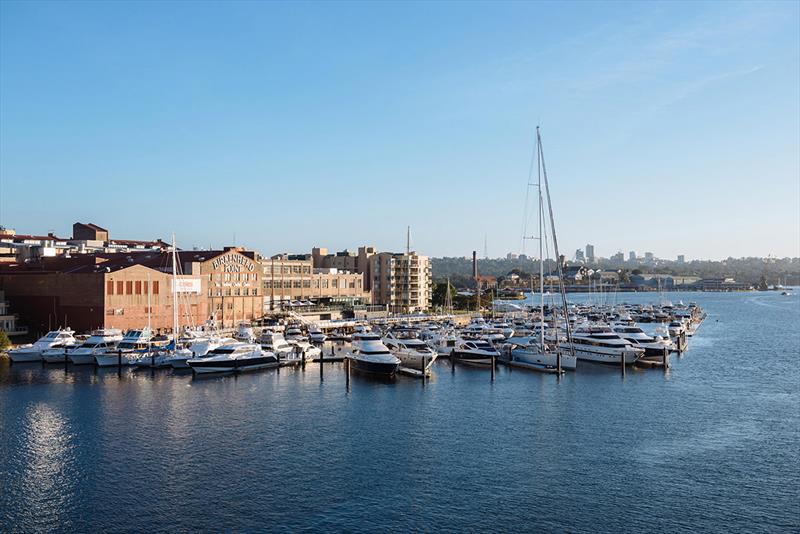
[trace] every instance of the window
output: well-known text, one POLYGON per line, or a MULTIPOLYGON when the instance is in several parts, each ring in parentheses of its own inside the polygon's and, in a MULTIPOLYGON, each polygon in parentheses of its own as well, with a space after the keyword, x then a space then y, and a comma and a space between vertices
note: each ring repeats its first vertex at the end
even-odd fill
POLYGON ((142 282, 140 281, 136 281, 135 284, 135 292, 137 295, 141 295, 142 293, 142 282))
POLYGON ((152 284, 152 294, 159 294, 159 281, 153 281, 152 284))
POLYGON ((116 293, 119 295, 125 294, 124 293, 124 282, 122 281, 117 281, 117 289, 116 293))
POLYGON ((243 293, 244 296, 249 296, 249 288, 244 288, 243 293))
POLYGON ((127 281, 126 284, 126 294, 129 295, 133 294, 133 281, 127 281))
POLYGON ((235 290, 234 295, 236 296, 240 296, 241 292, 240 288, 236 287, 235 290))
POLYGON ((337 288, 338 288, 338 279, 334 278, 332 281, 332 286, 330 287, 337 288))
POLYGON ((301 281, 299 280, 294 280, 293 283, 293 287, 296 288, 301 288, 301 281))
POLYGON ((109 295, 113 295, 114 293, 114 282, 112 281, 108 281, 107 284, 106 293, 109 295))
POLYGON ((306 288, 310 288, 311 286, 311 281, 309 280, 303 280, 302 283, 303 287, 306 288))
POLYGON ((272 283, 271 280, 266 280, 264 283, 264 287, 266 288, 270 288, 272 287, 272 283))
POLYGON ((258 292, 257 288, 253 288, 252 293, 253 296, 257 296, 258 292))
POLYGON ((225 291, 225 296, 231 296, 231 289, 229 288, 228 287, 225 291))

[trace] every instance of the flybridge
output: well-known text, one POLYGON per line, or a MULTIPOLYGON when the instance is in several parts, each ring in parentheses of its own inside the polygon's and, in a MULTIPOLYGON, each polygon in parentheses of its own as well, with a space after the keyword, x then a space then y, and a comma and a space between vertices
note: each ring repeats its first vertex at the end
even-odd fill
POLYGON ((255 270, 255 266, 253 262, 244 256, 239 254, 231 253, 215 258, 212 263, 213 269, 217 269, 223 267, 225 272, 239 272, 245 269, 251 272, 255 270))

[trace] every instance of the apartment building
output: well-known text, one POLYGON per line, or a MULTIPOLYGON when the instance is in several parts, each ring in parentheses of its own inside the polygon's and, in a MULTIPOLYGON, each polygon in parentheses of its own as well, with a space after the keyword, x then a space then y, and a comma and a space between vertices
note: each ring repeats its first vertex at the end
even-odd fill
POLYGON ((431 306, 432 289, 431 270, 429 258, 418 254, 412 251, 407 253, 395 253, 383 252, 374 254, 370 258, 372 304, 387 305, 390 311, 396 313, 413 313, 427 310, 431 306))

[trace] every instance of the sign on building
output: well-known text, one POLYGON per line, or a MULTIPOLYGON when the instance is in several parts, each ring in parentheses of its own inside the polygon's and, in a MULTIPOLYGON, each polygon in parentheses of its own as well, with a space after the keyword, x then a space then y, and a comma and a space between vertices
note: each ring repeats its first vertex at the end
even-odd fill
POLYGON ((173 292, 195 294, 201 294, 201 278, 179 278, 173 281, 173 292))

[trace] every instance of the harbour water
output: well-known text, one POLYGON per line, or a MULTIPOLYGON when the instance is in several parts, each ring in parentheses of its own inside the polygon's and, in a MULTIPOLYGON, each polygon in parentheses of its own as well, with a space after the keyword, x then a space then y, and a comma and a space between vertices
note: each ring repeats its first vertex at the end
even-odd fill
MULTIPOLYGON (((401 377, 386 383, 352 375, 348 385, 341 364, 326 364, 321 375, 318 365, 199 380, 173 371, 100 369, 0 362, 0 531, 139 531, 236 530, 373 531, 378 530, 634 532, 677 531, 771 532, 800 530, 800 297, 770 293, 669 293, 670 300, 696 301, 709 315, 681 357, 673 355, 669 370, 629 368, 624 378, 618 368, 586 364, 562 378, 501 367, 492 383, 489 371, 437 362, 430 382, 401 377)), ((651 302, 653 294, 623 294, 617 301, 651 302)))

